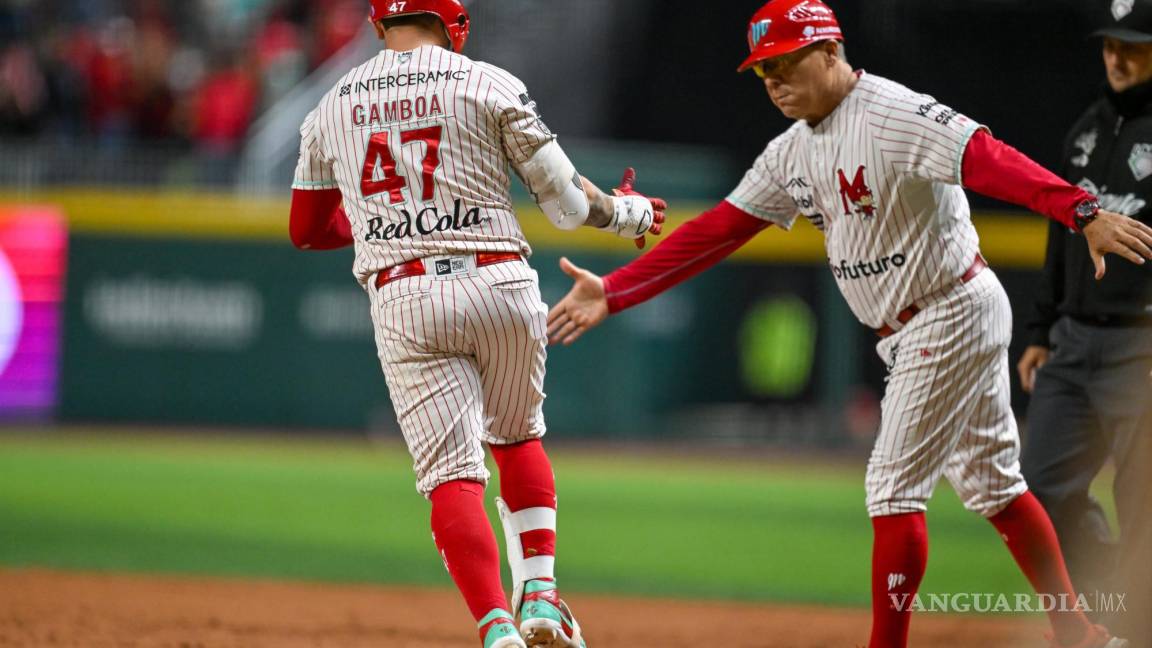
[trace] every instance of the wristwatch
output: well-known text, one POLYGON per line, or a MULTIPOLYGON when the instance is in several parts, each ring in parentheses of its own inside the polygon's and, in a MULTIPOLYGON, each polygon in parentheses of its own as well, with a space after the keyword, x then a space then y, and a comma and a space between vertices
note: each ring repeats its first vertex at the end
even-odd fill
POLYGON ((1087 199, 1080 203, 1075 209, 1074 222, 1078 231, 1082 232, 1085 227, 1096 219, 1100 209, 1100 205, 1097 199, 1087 199))

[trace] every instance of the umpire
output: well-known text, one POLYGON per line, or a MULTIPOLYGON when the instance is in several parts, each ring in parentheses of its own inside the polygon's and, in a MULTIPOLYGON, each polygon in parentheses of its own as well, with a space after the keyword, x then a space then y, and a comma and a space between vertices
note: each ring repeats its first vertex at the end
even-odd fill
MULTIPOLYGON (((1138 452, 1152 409, 1148 378, 1152 367, 1152 263, 1141 266, 1122 260, 1113 261, 1105 277, 1097 282, 1087 250, 1077 235, 1054 222, 1050 226, 1043 280, 1028 327, 1029 345, 1018 364, 1022 387, 1032 395, 1028 413, 1028 433, 1021 461, 1025 478, 1054 521, 1076 588, 1085 593, 1116 591, 1115 573, 1150 561, 1131 541, 1149 534, 1147 478, 1152 467, 1145 453, 1138 452), (1113 487, 1120 526, 1119 542, 1115 542, 1101 505, 1089 494, 1089 486, 1110 456, 1117 470, 1113 487)), ((1093 34, 1103 38, 1103 59, 1108 81, 1100 97, 1076 123, 1066 139, 1062 164, 1064 178, 1098 196, 1103 208, 1152 223, 1152 0, 1112 0, 1106 26, 1093 34)), ((1125 637, 1128 624, 1149 611, 1130 610, 1115 617, 1113 631, 1125 637)), ((1129 592, 1133 600, 1143 592, 1129 592)))

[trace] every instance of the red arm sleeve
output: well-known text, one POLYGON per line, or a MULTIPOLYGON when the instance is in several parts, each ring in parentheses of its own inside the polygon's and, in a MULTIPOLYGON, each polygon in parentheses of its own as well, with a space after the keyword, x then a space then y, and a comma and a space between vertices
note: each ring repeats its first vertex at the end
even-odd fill
POLYGON ((326 250, 344 247, 353 243, 350 223, 341 205, 342 195, 338 189, 326 190, 293 190, 290 217, 290 234, 293 244, 300 249, 326 250))
POLYGON ((1076 206, 1094 197, 1079 187, 1073 186, 1041 166, 1014 148, 995 138, 982 128, 972 136, 965 150, 962 165, 962 178, 964 186, 983 195, 1026 207, 1075 230, 1074 215, 1076 206))
POLYGON ((722 201, 719 205, 686 222, 670 234, 662 242, 649 252, 604 277, 604 285, 610 313, 615 313, 647 300, 711 267, 729 255, 771 224, 739 209, 726 201, 722 201))

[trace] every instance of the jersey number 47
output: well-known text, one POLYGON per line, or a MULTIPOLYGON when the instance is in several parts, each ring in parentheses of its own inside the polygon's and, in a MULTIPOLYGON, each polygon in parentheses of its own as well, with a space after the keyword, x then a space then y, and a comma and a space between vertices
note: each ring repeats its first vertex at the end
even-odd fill
MULTIPOLYGON (((369 140, 366 158, 364 162, 361 183, 362 194, 365 198, 385 192, 389 194, 390 205, 404 202, 404 190, 408 185, 406 178, 397 172, 397 160, 390 146, 390 131, 373 133, 369 140), (382 178, 376 179, 377 167, 381 170, 382 178)), ((401 146, 420 143, 425 144, 425 155, 422 162, 422 187, 421 200, 425 202, 432 200, 435 194, 435 173, 441 163, 439 152, 443 127, 437 125, 423 128, 403 131, 399 133, 401 146)))

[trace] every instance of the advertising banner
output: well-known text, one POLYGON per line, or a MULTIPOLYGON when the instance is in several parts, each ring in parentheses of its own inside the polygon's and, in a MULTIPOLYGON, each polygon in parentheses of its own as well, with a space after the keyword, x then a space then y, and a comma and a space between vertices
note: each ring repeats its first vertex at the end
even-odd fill
POLYGON ((59 213, 52 209, 28 207, 0 209, 0 420, 48 418, 53 414, 57 401, 57 376, 59 360, 60 306, 66 262, 67 230, 65 222, 59 213))
MULTIPOLYGON (((349 251, 304 253, 283 242, 121 236, 87 233, 72 235, 66 314, 67 325, 61 412, 67 420, 253 426, 296 429, 397 429, 377 354, 367 296, 352 277, 349 251)), ((884 364, 874 351, 877 337, 853 319, 827 268, 810 263, 724 263, 644 304, 614 316, 573 345, 549 347, 545 412, 550 431, 560 435, 604 438, 705 437, 736 442, 759 440, 819 445, 870 444, 884 387, 884 364)), ((559 252, 549 249, 532 256, 546 303, 561 299, 572 283, 557 267, 559 252)), ((633 258, 624 248, 618 253, 579 251, 572 259, 597 273, 608 272, 633 258)), ((1031 273, 1001 273, 1014 301, 1026 304, 1031 273)))

